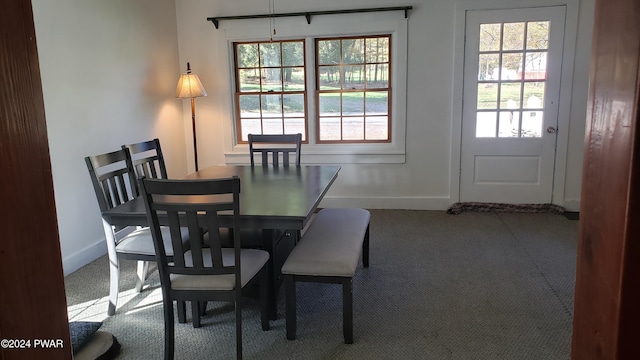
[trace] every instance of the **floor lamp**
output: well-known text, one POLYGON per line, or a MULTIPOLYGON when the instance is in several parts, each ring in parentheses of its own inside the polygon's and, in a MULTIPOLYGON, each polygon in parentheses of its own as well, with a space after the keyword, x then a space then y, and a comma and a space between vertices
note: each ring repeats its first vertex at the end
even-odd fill
POLYGON ((191 73, 190 65, 187 61, 187 71, 180 76, 176 91, 176 97, 183 99, 191 99, 192 127, 195 165, 195 170, 198 171, 197 145, 196 138, 195 105, 195 98, 198 97, 206 96, 207 93, 197 75, 191 73))

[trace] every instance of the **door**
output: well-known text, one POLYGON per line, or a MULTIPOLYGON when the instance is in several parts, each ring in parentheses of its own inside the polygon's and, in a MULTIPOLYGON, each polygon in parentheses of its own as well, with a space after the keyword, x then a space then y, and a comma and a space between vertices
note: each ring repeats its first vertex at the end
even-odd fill
POLYGON ((552 199, 561 73, 565 10, 564 6, 519 9, 468 11, 466 18, 464 79, 460 185, 460 202, 528 203, 550 203, 552 199))

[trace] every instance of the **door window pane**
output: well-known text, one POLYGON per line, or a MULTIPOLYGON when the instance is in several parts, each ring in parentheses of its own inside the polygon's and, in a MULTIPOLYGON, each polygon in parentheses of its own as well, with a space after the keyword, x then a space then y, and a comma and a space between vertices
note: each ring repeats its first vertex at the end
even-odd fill
POLYGON ((543 111, 523 111, 522 128, 522 137, 533 137, 538 138, 542 137, 543 115, 543 111))
POLYGON ((501 26, 500 22, 495 24, 480 24, 480 34, 479 51, 496 51, 500 50, 501 26))
POLYGON ((524 46, 524 36, 525 22, 520 22, 516 23, 504 23, 504 34, 502 50, 522 50, 524 46))
POLYGON ((527 43, 526 48, 527 50, 534 49, 548 49, 549 33, 549 21, 543 21, 541 22, 529 22, 527 25, 527 43))
POLYGON ((499 118, 499 129, 498 136, 502 138, 515 138, 519 137, 519 130, 520 124, 519 122, 520 112, 516 110, 514 111, 501 111, 499 118))
POLYGON ((500 86, 500 109, 516 109, 520 108, 520 100, 521 82, 515 83, 502 83, 500 86))
POLYGON ((525 102, 525 108, 530 109, 539 109, 543 108, 542 102, 544 98, 545 94, 545 82, 528 82, 524 84, 523 98, 525 102))
POLYGON ((496 137, 496 112, 477 112, 476 119, 476 137, 480 138, 487 137, 492 138, 496 137))
POLYGON ((496 53, 497 54, 480 54, 479 57, 478 76, 478 80, 498 80, 498 74, 494 70, 499 68, 499 63, 500 55, 496 53))
POLYGON ((528 52, 525 57, 525 79, 530 80, 542 79, 546 79, 546 74, 547 52, 528 52))
POLYGON ((502 56, 502 67, 500 70, 500 80, 518 80, 522 78, 522 65, 523 53, 504 53, 502 56))
POLYGON ((477 109, 497 109, 498 91, 498 84, 492 83, 479 83, 478 86, 477 105, 477 109))

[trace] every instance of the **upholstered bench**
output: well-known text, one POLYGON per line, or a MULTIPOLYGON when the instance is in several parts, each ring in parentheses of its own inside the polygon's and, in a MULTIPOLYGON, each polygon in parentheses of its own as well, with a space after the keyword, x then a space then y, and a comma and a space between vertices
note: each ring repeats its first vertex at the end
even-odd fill
POLYGON ((353 316, 352 281, 361 253, 364 268, 369 267, 369 226, 370 214, 368 210, 353 208, 329 208, 319 211, 299 242, 289 255, 281 269, 284 278, 286 298, 286 327, 287 339, 292 340, 296 338, 296 281, 342 284, 343 300, 343 334, 345 343, 349 344, 353 343, 353 316))

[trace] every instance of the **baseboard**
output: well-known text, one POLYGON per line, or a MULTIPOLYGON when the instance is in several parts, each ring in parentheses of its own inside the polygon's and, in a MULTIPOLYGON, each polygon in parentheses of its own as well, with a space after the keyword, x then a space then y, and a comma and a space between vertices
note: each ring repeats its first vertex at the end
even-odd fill
MULTIPOLYGON (((397 209, 420 210, 447 210, 450 206, 456 202, 447 197, 386 197, 382 196, 378 197, 359 197, 355 196, 351 197, 339 196, 325 196, 321 202, 320 207, 355 207, 371 209, 397 209)), ((580 209, 580 199, 575 200, 566 200, 560 205, 570 212, 578 212, 580 209)))
POLYGON ((106 244, 104 239, 99 239, 98 241, 71 255, 63 258, 63 264, 64 276, 68 275, 96 259, 106 254, 107 252, 106 244))
POLYGON ((325 196, 321 202, 320 207, 354 207, 370 209, 396 209, 419 210, 447 210, 452 204, 451 199, 447 197, 440 198, 434 197, 356 197, 334 196, 325 196))
POLYGON ((572 200, 564 200, 562 205, 565 209, 566 211, 573 212, 579 212, 580 210, 580 199, 574 199, 572 200))

